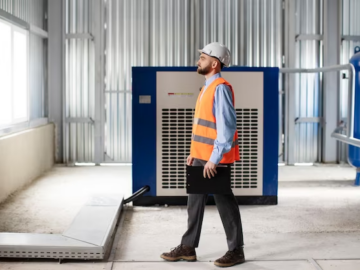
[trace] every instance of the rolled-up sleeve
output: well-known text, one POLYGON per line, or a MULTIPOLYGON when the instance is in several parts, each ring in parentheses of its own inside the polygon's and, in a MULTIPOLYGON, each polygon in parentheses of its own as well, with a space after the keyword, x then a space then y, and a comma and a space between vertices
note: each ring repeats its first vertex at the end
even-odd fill
POLYGON ((227 85, 221 84, 216 87, 213 111, 216 121, 217 137, 214 143, 214 146, 210 161, 216 164, 219 164, 224 154, 230 151, 232 146, 234 135, 237 127, 236 124, 236 113, 233 105, 232 94, 230 89, 227 85))

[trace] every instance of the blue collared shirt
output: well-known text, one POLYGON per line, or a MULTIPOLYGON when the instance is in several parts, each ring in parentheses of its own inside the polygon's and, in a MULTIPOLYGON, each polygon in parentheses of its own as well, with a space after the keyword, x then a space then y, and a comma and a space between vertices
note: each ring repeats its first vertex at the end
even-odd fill
MULTIPOLYGON (((235 132, 237 128, 236 121, 236 114, 235 109, 233 105, 232 94, 231 89, 227 85, 221 84, 216 87, 213 110, 213 114, 216 120, 217 137, 214 143, 214 147, 210 159, 210 161, 218 165, 224 154, 230 151, 232 147, 232 144, 235 132)), ((221 73, 218 73, 209 78, 206 80, 204 89, 203 94, 204 94, 208 86, 217 78, 221 77, 221 73)))

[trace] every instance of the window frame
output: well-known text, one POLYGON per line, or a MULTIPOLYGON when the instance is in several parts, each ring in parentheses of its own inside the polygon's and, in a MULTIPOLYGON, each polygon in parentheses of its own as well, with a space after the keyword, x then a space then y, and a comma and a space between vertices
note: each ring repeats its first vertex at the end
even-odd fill
MULTIPOLYGON (((10 26, 11 30, 11 122, 4 124, 0 124, 0 131, 7 130, 12 127, 17 126, 22 123, 24 124, 29 123, 30 119, 30 60, 30 35, 29 31, 14 24, 10 23, 4 19, 0 18, 0 23, 10 26), (14 33, 16 32, 21 33, 25 35, 26 39, 26 80, 26 116, 19 118, 15 118, 15 105, 14 107, 15 101, 14 81, 16 78, 16 72, 14 72, 14 33)), ((1 136, 1 131, 0 134, 1 136)))

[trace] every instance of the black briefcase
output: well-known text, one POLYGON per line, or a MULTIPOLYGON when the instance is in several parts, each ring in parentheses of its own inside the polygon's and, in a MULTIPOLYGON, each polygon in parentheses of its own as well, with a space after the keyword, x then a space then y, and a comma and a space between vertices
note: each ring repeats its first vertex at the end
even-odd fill
POLYGON ((231 169, 230 165, 221 165, 216 168, 217 172, 214 177, 208 178, 204 178, 203 174, 204 166, 187 166, 186 171, 186 189, 188 194, 232 194, 231 185, 231 169))

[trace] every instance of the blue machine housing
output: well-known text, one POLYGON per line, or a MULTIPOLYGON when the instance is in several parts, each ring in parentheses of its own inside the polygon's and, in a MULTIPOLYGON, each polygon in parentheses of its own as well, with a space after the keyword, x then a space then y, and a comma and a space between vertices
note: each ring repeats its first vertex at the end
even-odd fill
MULTIPOLYGON (((360 75, 359 77, 360 69, 360 52, 357 52, 350 60, 350 65, 351 63, 354 67, 355 72, 354 75, 354 84, 355 82, 354 89, 355 100, 354 105, 354 113, 353 117, 354 125, 354 138, 359 139, 360 139, 360 75)), ((358 168, 360 168, 360 148, 355 146, 349 145, 349 149, 348 153, 349 161, 352 165, 358 168)), ((356 185, 360 185, 360 173, 358 169, 355 183, 356 185)))
MULTIPOLYGON (((187 197, 181 199, 173 197, 156 197, 156 153, 157 149, 156 144, 156 127, 157 123, 156 108, 157 93, 156 84, 157 72, 171 71, 174 72, 196 72, 197 67, 132 67, 132 90, 133 94, 132 103, 132 163, 133 193, 147 185, 151 189, 144 196, 134 201, 134 205, 174 204, 178 205, 187 203, 187 197), (141 95, 147 95, 151 96, 151 104, 142 104, 138 102, 141 95)), ((263 196, 240 196, 236 198, 240 204, 277 204, 278 184, 278 157, 279 93, 279 68, 230 67, 222 71, 221 73, 238 71, 241 72, 262 72, 264 81, 264 121, 263 132, 264 130, 263 153, 263 196)), ((213 203, 210 197, 208 204, 213 203)))

